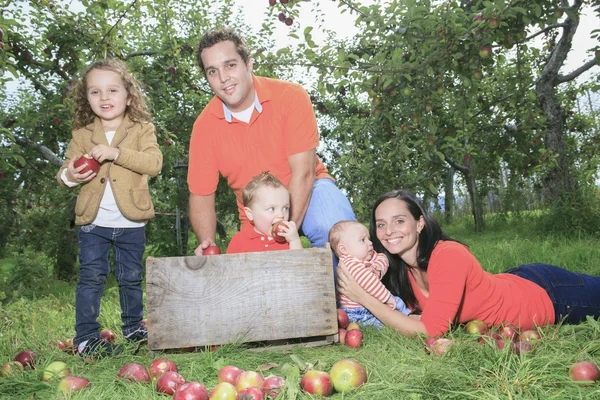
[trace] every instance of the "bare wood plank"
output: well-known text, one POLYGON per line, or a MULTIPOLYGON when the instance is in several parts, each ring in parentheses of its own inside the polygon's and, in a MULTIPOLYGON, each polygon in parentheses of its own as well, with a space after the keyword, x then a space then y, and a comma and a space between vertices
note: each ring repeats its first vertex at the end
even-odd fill
POLYGON ((331 251, 324 249, 305 249, 299 250, 193 257, 147 258, 147 288, 146 295, 150 350, 211 345, 232 342, 247 342, 331 335, 337 333, 337 317, 331 251))

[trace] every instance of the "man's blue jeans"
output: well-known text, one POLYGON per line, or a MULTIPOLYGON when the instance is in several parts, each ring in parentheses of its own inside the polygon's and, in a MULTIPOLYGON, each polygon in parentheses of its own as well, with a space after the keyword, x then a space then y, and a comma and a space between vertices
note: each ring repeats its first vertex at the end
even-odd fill
POLYGON ((79 231, 80 263, 80 274, 76 292, 76 318, 74 343, 77 344, 95 337, 100 337, 100 325, 97 320, 99 316, 101 299, 104 289, 107 276, 110 271, 109 257, 111 246, 113 249, 115 274, 119 287, 119 295, 122 312, 121 317, 123 324, 122 330, 124 335, 131 333, 141 326, 141 321, 143 317, 143 292, 142 283, 144 267, 141 263, 145 248, 145 227, 135 228, 107 228, 89 224, 81 226, 79 231))
POLYGON ((544 264, 527 264, 510 269, 504 272, 519 276, 535 283, 546 290, 554 306, 556 323, 562 321, 575 324, 585 320, 588 315, 598 319, 600 315, 600 276, 592 276, 568 271, 555 266, 544 264))

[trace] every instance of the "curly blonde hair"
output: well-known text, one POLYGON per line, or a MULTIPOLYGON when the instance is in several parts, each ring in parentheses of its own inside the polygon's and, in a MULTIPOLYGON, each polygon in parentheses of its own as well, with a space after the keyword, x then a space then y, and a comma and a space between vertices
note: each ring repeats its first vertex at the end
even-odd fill
POLYGON ((253 178, 242 190, 242 203, 244 207, 249 207, 253 202, 257 192, 262 188, 267 187, 276 188, 283 188, 287 190, 287 188, 278 178, 271 174, 267 171, 263 171, 258 175, 253 178))
POLYGON ((95 62, 88 66, 76 83, 71 93, 74 111, 73 120, 73 129, 77 129, 88 125, 93 122, 96 116, 91 107, 87 99, 87 86, 86 77, 93 69, 99 69, 112 71, 120 75, 128 93, 128 97, 131 101, 130 105, 127 107, 126 112, 131 120, 137 122, 150 122, 152 118, 148 110, 148 106, 141 90, 141 86, 139 82, 128 69, 125 63, 117 59, 103 59, 95 62))

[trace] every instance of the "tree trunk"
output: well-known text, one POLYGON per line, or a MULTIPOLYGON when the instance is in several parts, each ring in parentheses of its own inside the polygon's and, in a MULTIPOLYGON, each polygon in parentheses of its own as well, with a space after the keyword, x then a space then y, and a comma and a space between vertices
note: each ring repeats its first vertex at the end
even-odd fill
POLYGON ((75 225, 75 212, 76 196, 72 196, 68 206, 65 210, 66 220, 70 223, 66 226, 64 234, 58 238, 58 248, 56 256, 54 275, 55 279, 66 281, 72 281, 77 278, 76 264, 77 260, 78 246, 77 225, 75 225))
POLYGON ((472 213, 473 213, 476 231, 480 232, 484 230, 485 226, 483 215, 483 211, 481 203, 478 198, 475 179, 471 171, 463 172, 469 195, 471 202, 472 213))
POLYGON ((454 206, 454 181, 455 169, 452 167, 448 167, 445 182, 445 190, 444 209, 444 213, 446 225, 452 223, 452 218, 454 206))

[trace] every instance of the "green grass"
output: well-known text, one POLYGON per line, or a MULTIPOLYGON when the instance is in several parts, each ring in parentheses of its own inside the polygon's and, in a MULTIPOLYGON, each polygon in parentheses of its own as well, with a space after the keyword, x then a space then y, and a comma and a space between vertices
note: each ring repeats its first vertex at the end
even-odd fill
MULTIPOLYGON (((149 384, 124 383, 116 378, 117 371, 125 364, 135 362, 148 366, 154 359, 167 358, 177 363, 180 373, 189 381, 201 381, 209 390, 217 383, 216 376, 221 365, 233 364, 243 369, 258 370, 270 362, 274 365, 262 375, 275 374, 285 376, 283 365, 294 364, 293 356, 327 370, 338 360, 351 358, 363 365, 368 372, 368 383, 355 391, 332 395, 333 399, 600 399, 600 383, 584 385, 571 382, 568 371, 571 364, 584 359, 600 364, 600 322, 592 320, 577 326, 554 326, 541 329, 542 339, 533 352, 518 356, 507 350, 498 350, 457 329, 447 335, 456 339, 448 353, 440 357, 426 353, 421 339, 404 337, 389 329, 365 328, 363 346, 357 349, 336 345, 312 348, 297 347, 290 351, 250 352, 246 346, 237 344, 226 345, 214 351, 197 351, 193 353, 168 352, 151 352, 144 346, 136 354, 134 348, 128 346, 122 355, 88 364, 78 357, 61 352, 52 344, 57 340, 74 336, 74 283, 48 296, 15 301, 0 308, 0 363, 4 364, 22 349, 32 349, 40 355, 40 363, 37 369, 14 377, 0 378, 0 399, 56 399, 56 383, 44 383, 40 378, 43 367, 56 360, 66 361, 74 375, 87 377, 92 383, 91 389, 73 394, 72 399, 165 399, 149 384)), ((483 233, 473 233, 460 224, 444 228, 450 235, 468 245, 486 269, 496 272, 527 262, 548 262, 570 269, 600 275, 600 250, 596 240, 589 238, 539 237, 530 234, 525 222, 500 224, 483 233)), ((120 332, 120 311, 117 286, 109 285, 102 302, 101 324, 115 332, 120 332)), ((288 380, 290 387, 280 399, 311 399, 316 398, 298 391, 298 377, 288 380)), ((17 260, 0 263, 2 269, 10 268, 17 260)))

